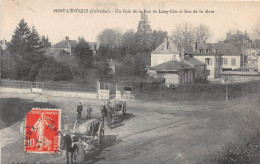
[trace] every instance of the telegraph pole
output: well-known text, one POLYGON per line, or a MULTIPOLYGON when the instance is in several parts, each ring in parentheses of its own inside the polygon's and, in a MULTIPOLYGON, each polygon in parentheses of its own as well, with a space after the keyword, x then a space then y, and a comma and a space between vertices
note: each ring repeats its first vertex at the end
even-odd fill
POLYGON ((0 50, 0 81, 2 77, 2 57, 3 51, 1 47, 0 50))

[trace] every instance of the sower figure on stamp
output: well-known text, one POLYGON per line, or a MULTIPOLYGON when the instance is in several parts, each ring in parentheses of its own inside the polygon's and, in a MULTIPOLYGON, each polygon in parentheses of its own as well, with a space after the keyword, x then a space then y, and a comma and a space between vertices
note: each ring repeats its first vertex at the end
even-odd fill
POLYGON ((77 107, 77 114, 78 112, 77 116, 77 120, 80 120, 81 118, 81 113, 83 109, 83 107, 80 101, 77 107))
POLYGON ((33 125, 32 129, 35 133, 37 130, 37 144, 38 142, 37 146, 39 150, 42 150, 44 148, 48 148, 49 151, 51 147, 50 147, 52 143, 52 141, 47 138, 44 133, 45 131, 46 126, 50 127, 51 128, 55 127, 49 123, 47 122, 53 122, 53 120, 47 117, 46 117, 44 113, 42 113, 41 116, 35 124, 33 125))
POLYGON ((85 118, 90 119, 91 117, 92 107, 91 109, 90 105, 88 105, 87 112, 87 117, 85 118))

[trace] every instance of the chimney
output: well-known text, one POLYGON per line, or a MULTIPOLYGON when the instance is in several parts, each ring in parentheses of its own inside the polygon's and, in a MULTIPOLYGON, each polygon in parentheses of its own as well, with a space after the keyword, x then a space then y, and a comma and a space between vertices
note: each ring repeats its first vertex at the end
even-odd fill
POLYGON ((164 48, 167 49, 168 49, 169 44, 168 39, 168 37, 165 37, 164 40, 164 48))
POLYGON ((197 41, 192 44, 193 50, 193 52, 195 52, 197 48, 197 41))

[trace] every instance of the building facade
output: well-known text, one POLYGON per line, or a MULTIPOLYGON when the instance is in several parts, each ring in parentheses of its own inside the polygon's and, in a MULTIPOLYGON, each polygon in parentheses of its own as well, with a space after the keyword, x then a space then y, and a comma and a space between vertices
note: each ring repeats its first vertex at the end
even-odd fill
POLYGON ((194 43, 193 46, 193 50, 192 54, 194 58, 206 64, 206 74, 207 78, 211 79, 220 77, 220 74, 222 70, 221 61, 221 56, 217 51, 216 47, 212 44, 206 43, 194 43))
POLYGON ((205 73, 206 67, 204 63, 192 57, 188 50, 188 48, 184 48, 187 46, 176 46, 172 40, 166 38, 163 43, 154 50, 151 54, 151 68, 148 70, 155 72, 155 77, 160 78, 165 80, 165 84, 179 84, 192 83, 197 79, 204 79, 206 78, 205 73))

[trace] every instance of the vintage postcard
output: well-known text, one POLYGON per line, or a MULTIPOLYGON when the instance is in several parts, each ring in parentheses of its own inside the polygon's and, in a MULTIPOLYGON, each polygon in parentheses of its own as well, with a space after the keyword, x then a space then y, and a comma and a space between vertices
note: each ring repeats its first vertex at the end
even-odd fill
POLYGON ((0 164, 62 164, 66 163, 125 164, 193 164, 260 163, 260 5, 260 1, 224 1, 188 0, 184 1, 168 0, 44 0, 0 0, 0 164))

